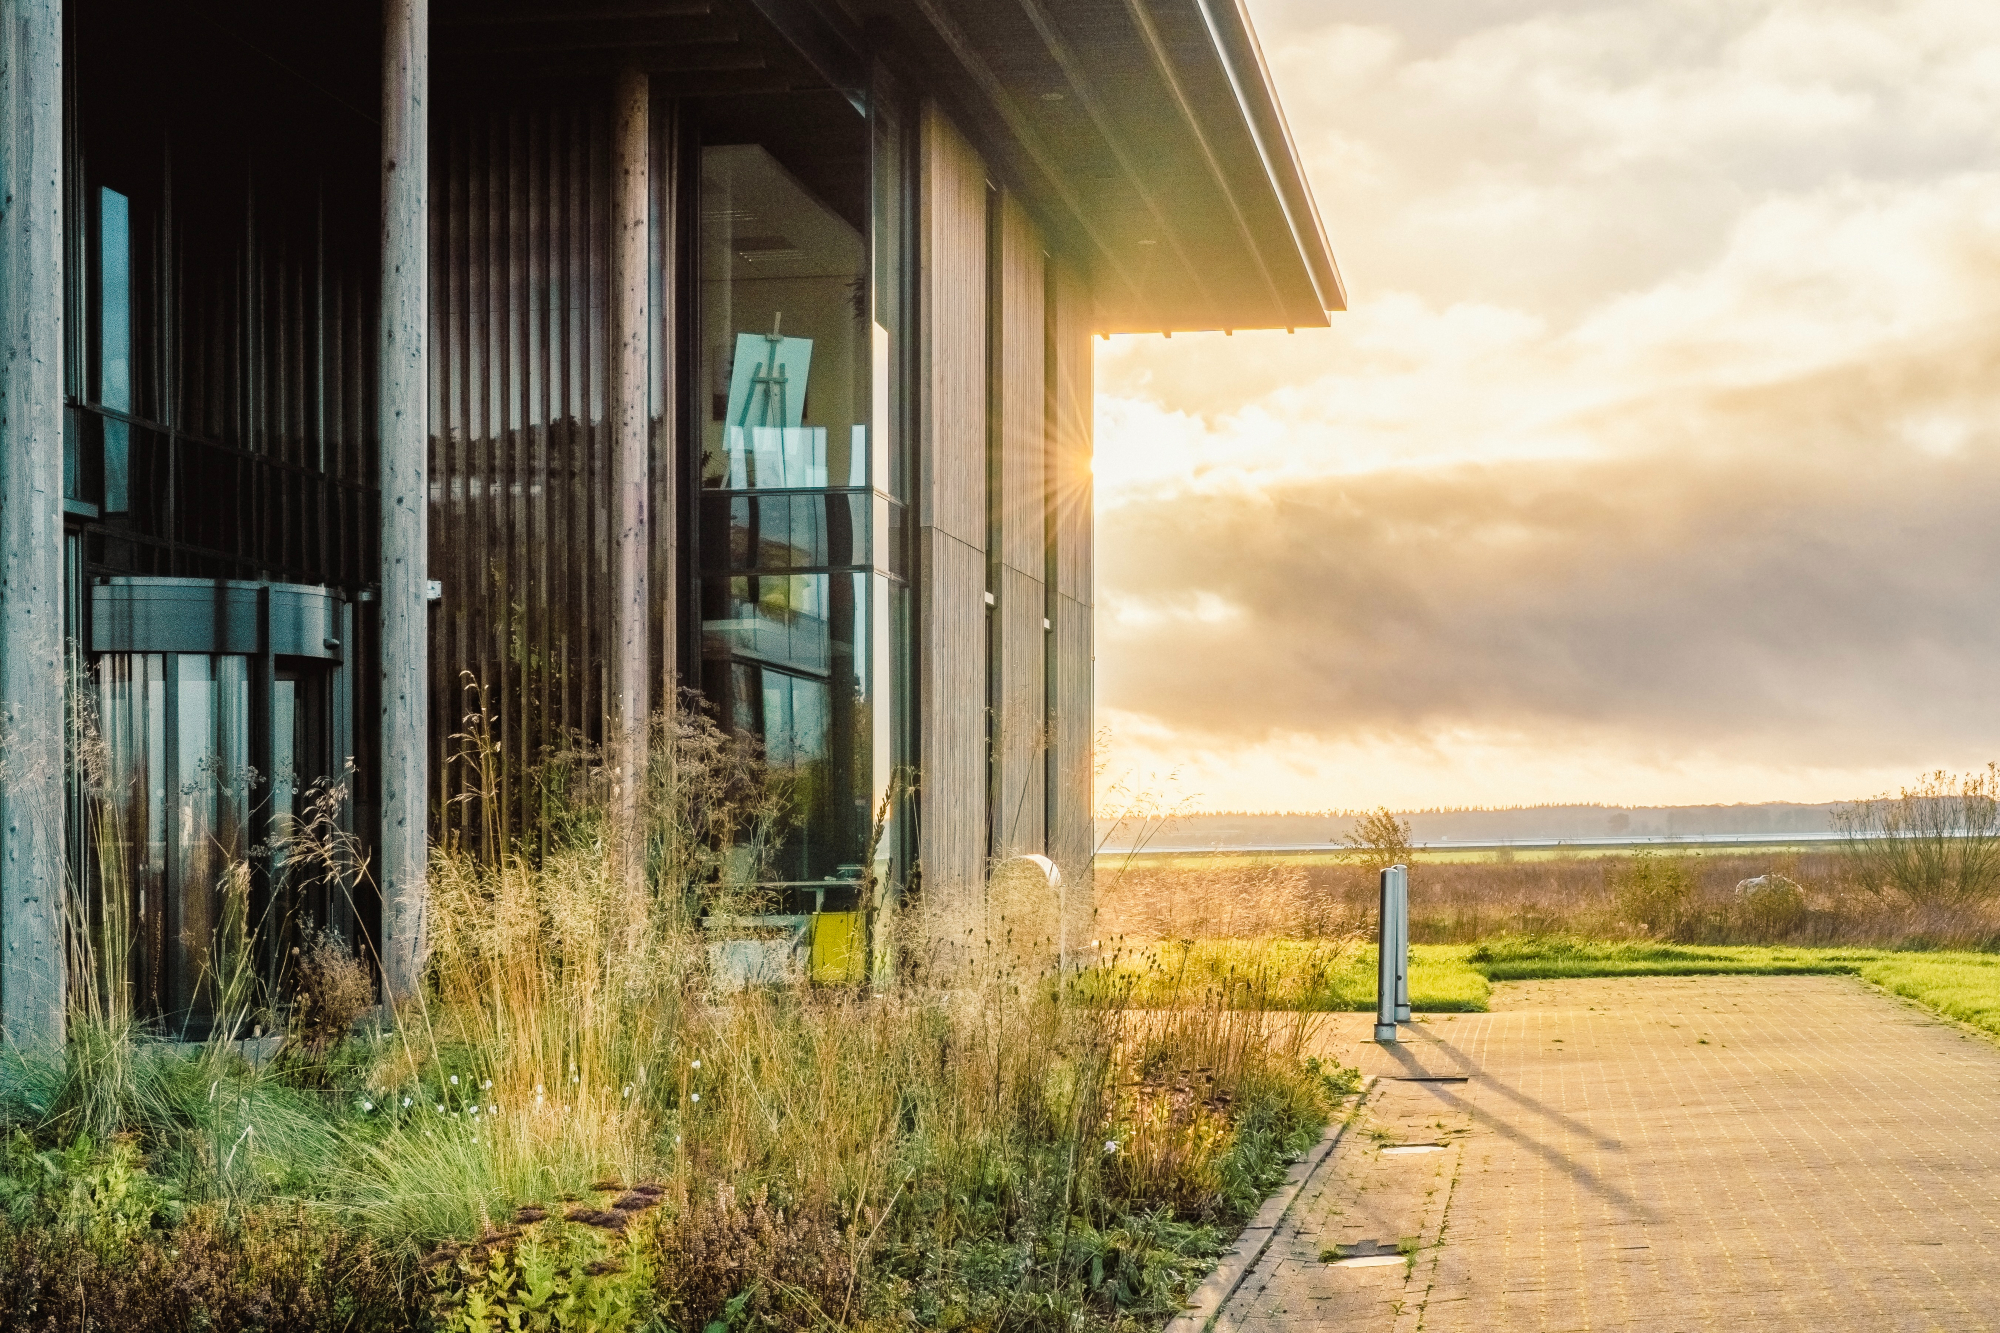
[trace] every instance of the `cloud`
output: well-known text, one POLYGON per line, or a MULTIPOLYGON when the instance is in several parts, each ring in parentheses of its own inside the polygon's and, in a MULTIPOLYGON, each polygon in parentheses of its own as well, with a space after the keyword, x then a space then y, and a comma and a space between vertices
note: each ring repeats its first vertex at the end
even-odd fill
POLYGON ((1324 332, 1113 340, 1098 353, 1099 703, 1119 734, 1112 766, 1182 767, 1207 804, 1304 808, 1400 801, 1840 799, 1940 763, 1963 767, 2000 754, 2000 709, 1985 702, 2000 641, 2000 191, 2000 8, 1958 0, 1493 0, 1458 6, 1256 0, 1255 17, 1349 284, 1354 308, 1324 332))
MULTIPOLYGON (((2000 534, 1991 497, 2000 491, 2000 443, 1988 437, 1945 455, 1910 447, 1861 459, 1834 438, 1819 451, 1780 446, 1742 455, 1462 466, 1431 474, 1393 472, 1304 483, 1280 493, 1189 493, 1126 506, 1106 516, 1099 620, 1101 695, 1125 713, 1152 716, 1208 746, 1301 734, 1342 742, 1376 739, 1419 746, 1438 733, 1499 729, 1558 746, 1579 735, 1759 756, 1768 762, 1824 767, 1930 763, 1934 755, 2000 739, 1989 666, 2000 653, 2000 534)), ((1747 424, 1783 411, 1780 394, 1717 407, 1747 424)))

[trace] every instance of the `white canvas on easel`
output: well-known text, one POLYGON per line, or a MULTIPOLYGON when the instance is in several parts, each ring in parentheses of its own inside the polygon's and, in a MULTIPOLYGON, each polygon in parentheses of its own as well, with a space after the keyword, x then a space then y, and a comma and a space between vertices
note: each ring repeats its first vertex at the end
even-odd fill
POLYGON ((772 334, 738 333, 727 402, 726 428, 727 486, 732 489, 787 487, 823 487, 828 484, 825 428, 802 426, 813 339, 779 336, 775 323, 772 334))

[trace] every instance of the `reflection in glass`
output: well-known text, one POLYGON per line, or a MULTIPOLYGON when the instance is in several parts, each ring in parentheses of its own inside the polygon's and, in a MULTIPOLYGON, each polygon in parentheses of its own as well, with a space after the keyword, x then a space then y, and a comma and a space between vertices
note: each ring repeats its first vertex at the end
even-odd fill
POLYGON ((725 724, 760 738, 769 763, 792 774, 794 818, 767 872, 780 881, 817 880, 857 871, 866 849, 873 754, 865 659, 871 647, 867 566, 873 342, 867 311, 867 249, 861 233, 758 143, 704 147, 702 158, 702 346, 711 400, 703 427, 700 532, 703 689, 725 724))
POLYGON ((702 152, 702 343, 714 401, 703 431, 703 485, 731 489, 868 485, 867 440, 871 350, 866 318, 866 248, 859 230, 818 199, 761 144, 709 146, 702 152))
POLYGON ((101 916, 92 942, 99 982, 106 987, 106 998, 131 1011, 157 1014, 163 1007, 162 981, 167 859, 168 775, 164 659, 161 654, 114 654, 97 662, 98 713, 103 765, 91 829, 101 890, 96 898, 101 916))
POLYGON ((278 679, 272 683, 271 718, 272 758, 267 819, 271 879, 274 887, 282 885, 287 874, 283 850, 293 833, 299 778, 296 738, 299 716, 296 680, 278 679))
POLYGON ((100 973, 121 978, 139 1015, 201 1020, 211 1011, 220 975, 241 964, 247 921, 251 816, 258 778, 249 761, 251 705, 249 658, 235 655, 107 654, 96 663, 103 770, 94 830, 101 921, 94 944, 100 973))
MULTIPOLYGON (((111 189, 99 188, 98 401, 106 407, 129 413, 133 408, 131 363, 132 341, 132 317, 130 211, 127 197, 111 189)), ((129 424, 108 418, 103 423, 104 510, 108 513, 123 513, 129 508, 129 424)))

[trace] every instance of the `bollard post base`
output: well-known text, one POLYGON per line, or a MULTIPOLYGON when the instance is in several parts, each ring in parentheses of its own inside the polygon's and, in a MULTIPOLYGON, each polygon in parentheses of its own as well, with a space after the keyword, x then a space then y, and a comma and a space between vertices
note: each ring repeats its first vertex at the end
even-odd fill
POLYGON ((1395 1018, 1398 1023, 1406 1023, 1411 1021, 1411 1010, 1409 1006, 1405 1005, 1397 1005, 1395 1012, 1395 1018))
POLYGON ((1378 1022, 1374 1027, 1374 1041, 1380 1043, 1397 1043, 1399 1039, 1397 1027, 1393 1024, 1386 1024, 1378 1022))

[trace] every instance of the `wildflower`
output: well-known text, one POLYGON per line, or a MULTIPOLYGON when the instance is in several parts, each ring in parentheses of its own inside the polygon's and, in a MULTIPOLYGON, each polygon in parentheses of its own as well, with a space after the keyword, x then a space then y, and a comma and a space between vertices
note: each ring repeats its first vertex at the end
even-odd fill
POLYGON ((492 1081, 489 1079, 482 1083, 482 1090, 490 1090, 492 1086, 492 1081))
POLYGON ((1116 1154, 1120 1149, 1119 1141, 1115 1139, 1106 1140, 1104 1151, 1108 1154, 1116 1154))
POLYGON ((573 1073, 571 1079, 572 1085, 580 1082, 579 1077, 573 1073))
POLYGON ((361 1104, 362 1109, 365 1114, 373 1111, 374 1107, 372 1101, 364 1099, 361 1104))
POLYGON ((497 1114, 498 1109, 497 1104, 488 1104, 487 1109, 489 1116, 497 1114))
POLYGON ((469 1109, 469 1115, 476 1118, 480 1112, 479 1106, 475 1104, 469 1109))
POLYGON ((401 1106, 406 1109, 412 1105, 412 1098, 406 1095, 402 1100, 401 1106))
POLYGON ((437 1104, 436 1108, 437 1112, 441 1114, 445 1113, 446 1109, 444 1104, 437 1104))
POLYGON ((699 1094, 691 1094, 691 1098, 692 1102, 698 1103, 700 1099, 699 1094))
POLYGON ((698 1070, 701 1068, 701 1061, 697 1059, 692 1061, 691 1069, 698 1070))
POLYGON ((457 1086, 460 1080, 456 1074, 450 1076, 449 1083, 453 1086, 457 1086))
POLYGON ((631 1085, 625 1085, 622 1091, 621 1096, 624 1098, 629 1098, 633 1090, 631 1085))

